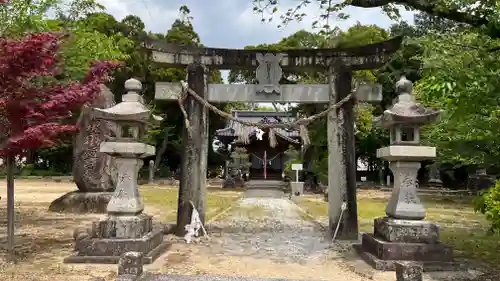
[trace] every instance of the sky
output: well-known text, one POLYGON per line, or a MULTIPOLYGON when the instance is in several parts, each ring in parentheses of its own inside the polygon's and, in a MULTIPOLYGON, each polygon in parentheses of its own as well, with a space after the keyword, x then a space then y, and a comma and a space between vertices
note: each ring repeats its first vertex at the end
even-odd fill
MULTIPOLYGON (((144 22, 148 31, 164 33, 168 30, 175 19, 179 17, 179 7, 186 4, 190 9, 195 30, 199 35, 203 44, 208 47, 231 48, 242 48, 248 45, 255 45, 265 43, 274 43, 287 36, 301 29, 312 30, 311 26, 313 21, 317 20, 318 6, 311 5, 302 10, 309 16, 303 21, 299 23, 294 22, 281 29, 277 27, 280 22, 262 23, 259 15, 254 14, 252 0, 186 0, 182 1, 178 0, 96 0, 107 8, 107 12, 111 14, 119 21, 128 14, 138 15, 144 22)), ((339 27, 344 30, 353 25, 358 21, 363 24, 375 24, 385 29, 394 23, 377 8, 369 9, 356 8, 350 7, 344 11, 351 15, 349 20, 331 22, 330 25, 339 27)), ((298 0, 282 0, 279 7, 283 10, 293 6, 298 0)), ((413 13, 401 9, 404 19, 413 22, 413 13)))
MULTIPOLYGON (((247 46, 268 43, 275 43, 301 29, 312 31, 312 23, 318 19, 319 9, 317 5, 310 5, 301 10, 308 15, 302 22, 292 22, 284 28, 278 28, 279 20, 268 23, 261 23, 261 16, 254 13, 252 0, 161 0, 97 0, 97 2, 105 6, 108 14, 113 15, 118 21, 130 14, 139 16, 145 24, 147 30, 157 33, 167 33, 175 19, 180 18, 179 8, 183 5, 187 5, 191 12, 193 27, 200 37, 201 43, 208 47, 223 48, 243 48, 247 46)), ((383 28, 388 28, 393 22, 377 8, 368 9, 349 7, 343 11, 352 16, 347 20, 330 22, 331 27, 337 26, 345 30, 359 22, 363 24, 374 24, 383 28)), ((281 0, 279 8, 285 11, 289 8, 294 8, 298 0, 281 0)), ((413 13, 400 8, 402 18, 408 22, 413 24, 413 13)), ((222 71, 222 77, 227 84, 228 71, 222 71)))

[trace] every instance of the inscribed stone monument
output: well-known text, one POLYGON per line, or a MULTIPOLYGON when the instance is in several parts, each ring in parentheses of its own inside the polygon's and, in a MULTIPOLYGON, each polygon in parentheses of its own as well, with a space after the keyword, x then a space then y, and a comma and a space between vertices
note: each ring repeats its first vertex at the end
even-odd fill
POLYGON ((113 94, 107 87, 102 86, 101 94, 93 103, 90 107, 83 109, 77 124, 79 132, 74 141, 73 155, 74 159, 73 168, 73 175, 75 183, 80 191, 89 192, 113 191, 116 178, 112 157, 99 151, 99 145, 110 136, 115 135, 115 130, 113 124, 104 120, 96 120, 95 115, 90 108, 99 108, 104 109, 109 108, 115 105, 113 94))
POLYGON ((77 124, 79 132, 74 138, 73 151, 73 177, 78 190, 65 194, 51 203, 49 210, 59 212, 88 213, 105 213, 107 205, 112 195, 116 180, 116 169, 113 157, 109 155, 99 152, 99 144, 115 134, 115 127, 112 123, 102 120, 97 120, 91 108, 99 108, 104 109, 115 106, 114 95, 106 86, 102 85, 100 94, 90 106, 85 106, 81 112, 77 124))

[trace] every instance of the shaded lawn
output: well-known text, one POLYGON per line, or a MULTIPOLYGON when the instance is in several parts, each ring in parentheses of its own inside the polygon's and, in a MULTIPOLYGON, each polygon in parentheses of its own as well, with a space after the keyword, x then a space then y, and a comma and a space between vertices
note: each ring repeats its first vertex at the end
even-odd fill
MULTIPOLYGON (((178 187, 161 187, 149 185, 140 186, 140 191, 144 199, 144 203, 146 206, 151 205, 158 209, 158 213, 155 214, 155 218, 163 222, 171 222, 176 220, 178 197, 178 187)), ((235 203, 241 195, 241 191, 235 190, 228 190, 208 188, 206 195, 207 195, 206 202, 206 219, 208 222, 211 218, 225 210, 235 203)))
MULTIPOLYGON (((456 258, 468 258, 484 262, 499 269, 500 267, 500 255, 497 254, 500 250, 500 235, 491 235, 487 232, 489 224, 484 215, 480 213, 475 213, 472 206, 473 197, 469 197, 434 195, 423 195, 419 196, 423 203, 427 208, 427 215, 426 220, 433 221, 439 224, 442 242, 452 247, 456 258)), ((385 209, 390 193, 386 193, 388 196, 376 196, 379 198, 367 198, 358 194, 358 217, 361 232, 373 232, 373 219, 380 217, 385 216, 385 209)), ((317 197, 306 197, 296 203, 301 207, 315 217, 324 217, 328 215, 328 208, 327 203, 317 197)))

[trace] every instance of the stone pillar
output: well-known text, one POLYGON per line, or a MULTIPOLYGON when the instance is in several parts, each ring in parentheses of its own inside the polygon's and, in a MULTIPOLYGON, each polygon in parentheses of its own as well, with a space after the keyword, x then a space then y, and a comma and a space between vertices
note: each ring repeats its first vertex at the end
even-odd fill
POLYGON ((153 184, 154 182, 155 169, 154 160, 150 160, 149 163, 149 173, 148 182, 149 184, 153 184))
POLYGON ((159 226, 153 226, 152 217, 143 213, 144 207, 143 198, 139 195, 138 182, 138 173, 144 162, 141 158, 155 155, 155 147, 140 142, 144 128, 151 118, 151 113, 144 105, 140 92, 143 84, 134 79, 128 79, 125 84, 125 88, 129 92, 122 97, 123 102, 108 109, 96 109, 96 116, 100 119, 115 123, 117 127, 117 136, 100 144, 100 152, 114 156, 117 167, 118 177, 113 195, 107 207, 107 216, 99 221, 94 222, 88 236, 75 235, 75 254, 65 259, 64 262, 75 263, 117 263, 122 255, 132 250, 139 252, 135 257, 145 263, 150 263, 155 259, 165 250, 168 244, 163 241, 163 228, 159 226))
MULTIPOLYGON (((358 238, 357 204, 356 195, 356 166, 354 142, 354 122, 353 107, 354 103, 351 99, 341 107, 337 112, 331 111, 328 116, 327 122, 328 144, 328 194, 329 232, 332 237, 339 223, 340 224, 338 233, 336 238, 349 240, 358 238), (343 213, 341 209, 343 202, 347 202, 347 208, 343 213)), ((344 69, 340 66, 335 69, 335 77, 333 77, 333 69, 330 70, 329 83, 331 90, 330 98, 332 99, 330 103, 336 103, 351 93, 352 89, 352 73, 344 69)))
MULTIPOLYGON (((184 105, 189 118, 190 130, 191 136, 188 132, 186 127, 183 131, 183 142, 184 148, 182 152, 181 163, 181 178, 179 184, 177 223, 176 236, 184 236, 186 232, 184 227, 191 222, 192 207, 190 201, 192 202, 199 213, 202 224, 205 222, 205 208, 206 197, 205 192, 206 188, 208 141, 207 109, 193 97, 189 94, 184 105)), ((208 69, 203 65, 199 63, 193 63, 188 66, 188 87, 198 94, 200 97, 205 98, 207 90, 207 77, 208 69)))
MULTIPOLYGON (((116 163, 118 171, 118 178, 121 179, 117 182, 116 189, 107 207, 107 213, 110 215, 114 215, 118 216, 123 215, 132 215, 141 214, 144 209, 144 205, 142 197, 139 194, 137 183, 138 176, 137 172, 143 164, 143 160, 134 158, 127 158, 119 156, 116 156, 116 163)), ((105 143, 101 146, 101 150, 108 149, 113 149, 109 143, 105 143)))
POLYGON ((417 195, 416 183, 418 171, 421 165, 420 162, 409 162, 395 161, 390 163, 390 168, 394 175, 394 185, 391 197, 386 207, 386 214, 390 217, 398 219, 420 220, 425 218, 426 214, 426 210, 420 201, 417 195))

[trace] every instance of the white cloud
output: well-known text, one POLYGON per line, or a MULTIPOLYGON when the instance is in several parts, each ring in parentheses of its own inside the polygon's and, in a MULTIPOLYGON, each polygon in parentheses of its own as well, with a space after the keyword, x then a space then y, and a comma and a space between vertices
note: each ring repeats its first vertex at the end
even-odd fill
MULTIPOLYGON (((97 0, 107 8, 108 12, 118 20, 129 14, 137 15, 143 20, 148 30, 163 33, 169 29, 172 23, 179 15, 178 10, 181 5, 187 5, 191 11, 194 26, 204 44, 211 47, 234 48, 241 48, 248 45, 254 45, 264 43, 274 43, 300 29, 312 30, 312 22, 316 20, 319 13, 318 6, 310 4, 301 11, 308 15, 301 23, 293 22, 284 28, 278 28, 279 16, 272 23, 262 23, 260 16, 253 12, 252 0, 223 0, 211 1, 189 0, 97 0)), ((333 26, 338 26, 344 30, 353 25, 358 21, 364 24, 375 24, 387 29, 393 22, 377 8, 367 9, 350 7, 344 11, 352 16, 349 20, 329 22, 333 26)), ((280 10, 285 11, 297 2, 291 0, 280 1, 280 10)), ((403 18, 413 23, 413 13, 401 10, 403 18)))
POLYGON ((147 30, 149 30, 153 32, 164 33, 169 29, 173 21, 179 16, 178 7, 171 9, 161 6, 158 1, 143 0, 139 1, 135 0, 98 0, 99 3, 106 7, 108 13, 112 15, 119 21, 128 15, 135 15, 141 18, 145 25, 147 30))

